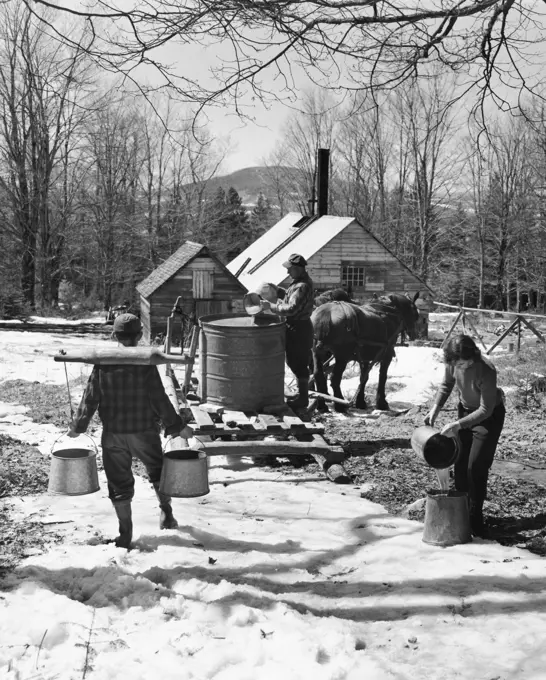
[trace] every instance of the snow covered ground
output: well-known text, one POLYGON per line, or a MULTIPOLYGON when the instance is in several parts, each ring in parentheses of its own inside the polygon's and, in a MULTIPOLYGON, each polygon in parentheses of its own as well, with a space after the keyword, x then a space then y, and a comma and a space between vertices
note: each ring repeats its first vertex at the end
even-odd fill
MULTIPOLYGON (((102 475, 100 492, 78 497, 43 496, 15 501, 16 512, 65 530, 65 542, 29 559, 0 585, 0 678, 8 680, 106 679, 285 680, 545 680, 546 561, 525 551, 482 540, 444 549, 422 543, 422 524, 390 516, 383 508, 360 497, 359 487, 334 485, 322 476, 285 475, 254 467, 250 460, 229 461, 214 456, 209 472, 210 494, 201 498, 173 500, 179 530, 159 532, 157 508, 150 485, 138 477, 134 505, 136 549, 129 552, 99 542, 101 536, 115 536, 116 524, 102 475)), ((66 338, 45 334, 0 331, 0 381, 17 378, 64 384, 66 367, 70 378, 89 374, 89 365, 55 363, 51 357, 61 347, 98 343, 96 339, 66 338)), ((424 403, 441 375, 440 351, 429 348, 398 348, 389 379, 401 388, 389 397, 390 403, 424 403)), ((37 445, 46 456, 61 432, 54 427, 30 423, 22 408, 0 402, 0 431, 37 445)))

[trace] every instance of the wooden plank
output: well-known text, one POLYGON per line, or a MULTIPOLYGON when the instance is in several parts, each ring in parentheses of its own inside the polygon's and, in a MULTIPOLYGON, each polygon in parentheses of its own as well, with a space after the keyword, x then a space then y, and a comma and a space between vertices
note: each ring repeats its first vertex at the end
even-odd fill
POLYGON ((205 402, 200 404, 199 406, 201 410, 207 413, 220 416, 224 413, 224 407, 220 405, 205 402))
POLYGON ((526 320, 524 316, 521 316, 521 322, 522 322, 540 339, 543 344, 545 340, 542 334, 537 330, 535 326, 528 321, 526 320))
POLYGON ((215 424, 208 413, 202 411, 198 405, 191 405, 190 403, 189 407, 191 411, 194 418, 195 422, 200 430, 215 430, 217 429, 215 424))
POLYGON ((484 341, 482 337, 476 328, 476 327, 470 315, 467 315, 463 313, 463 325, 466 319, 466 321, 467 321, 475 335, 478 337, 485 351, 486 349, 487 352, 487 348, 484 341))
POLYGON ((249 419, 244 412, 240 411, 227 410, 222 413, 221 417, 223 422, 229 426, 235 425, 243 429, 251 429, 253 428, 252 424, 249 419))
POLYGON ((461 307, 435 301, 432 303, 436 306, 452 309, 461 309, 470 312, 475 312, 481 314, 491 314, 495 317, 504 316, 523 316, 531 318, 546 319, 546 315, 528 313, 514 312, 502 310, 496 310, 477 308, 471 308, 461 307))
POLYGON ((454 329, 460 319, 463 315, 463 309, 459 308, 460 310, 457 316, 453 322, 443 342, 442 341, 441 349, 443 349, 444 348, 454 329))
POLYGON ((246 456, 265 455, 281 456, 294 455, 312 455, 317 452, 329 460, 331 464, 343 460, 345 456, 341 448, 328 446, 319 435, 312 435, 310 441, 278 441, 274 440, 254 441, 233 441, 229 442, 217 441, 207 444, 205 450, 208 455, 242 455, 246 456), (320 438, 315 441, 312 437, 320 438))
POLYGON ((335 397, 334 396, 318 392, 314 390, 309 390, 309 395, 313 396, 318 397, 326 401, 329 401, 341 404, 347 407, 351 407, 352 403, 346 400, 335 397))
POLYGON ((278 420, 275 416, 268 414, 259 414, 258 422, 261 422, 266 428, 267 432, 285 432, 289 429, 288 426, 278 420))
POLYGON ((304 423, 305 429, 307 434, 323 434, 325 430, 324 424, 320 423, 304 423))
POLYGON ((486 352, 486 354, 490 354, 502 341, 504 339, 510 334, 515 327, 520 325, 520 321, 517 317, 508 328, 502 334, 495 342, 486 352))
POLYGON ((269 433, 268 432, 266 425, 262 422, 260 422, 258 418, 255 422, 251 422, 252 428, 252 429, 256 435, 259 435, 264 436, 269 433))
POLYGON ((301 430, 306 430, 305 424, 300 418, 294 415, 284 415, 283 418, 283 422, 288 425, 291 429, 296 431, 301 430))
POLYGON ((180 405, 174 382, 174 375, 168 364, 165 371, 165 379, 166 380, 162 381, 167 395, 172 404, 175 409, 176 413, 180 415, 180 405))
POLYGON ((196 355, 200 329, 198 326, 194 325, 191 332, 191 337, 189 350, 189 354, 188 354, 190 361, 186 367, 185 372, 183 387, 185 393, 187 393, 189 389, 191 379, 196 355))
POLYGON ((94 347, 77 349, 61 350, 54 357, 54 361, 61 362, 76 362, 105 365, 143 365, 188 364, 188 357, 184 355, 177 355, 167 354, 156 347, 127 347, 122 349, 114 347, 94 347))

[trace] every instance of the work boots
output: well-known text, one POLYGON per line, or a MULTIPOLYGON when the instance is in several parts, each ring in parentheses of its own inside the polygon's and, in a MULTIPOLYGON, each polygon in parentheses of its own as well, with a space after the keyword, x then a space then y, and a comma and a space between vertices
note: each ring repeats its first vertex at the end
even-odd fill
POLYGON ((153 483, 155 492, 159 502, 160 511, 160 520, 159 525, 160 529, 174 529, 178 527, 178 524, 173 514, 171 502, 171 497, 163 493, 159 489, 160 483, 158 482, 153 483))
POLYGON ((133 528, 131 503, 130 501, 114 502, 113 504, 119 523, 119 535, 114 541, 116 546, 129 550, 132 539, 133 528))
POLYGON ((308 406, 309 402, 309 378, 297 378, 298 394, 295 396, 287 399, 287 405, 293 408, 304 408, 308 406))

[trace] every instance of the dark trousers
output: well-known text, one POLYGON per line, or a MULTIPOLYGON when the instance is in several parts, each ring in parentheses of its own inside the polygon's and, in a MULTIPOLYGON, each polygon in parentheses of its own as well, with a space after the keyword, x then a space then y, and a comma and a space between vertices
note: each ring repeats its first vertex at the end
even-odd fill
POLYGON ((132 471, 132 458, 136 457, 144 464, 151 483, 159 483, 163 464, 163 455, 160 437, 157 429, 153 428, 141 432, 126 434, 103 432, 101 441, 103 462, 108 484, 109 496, 113 503, 131 501, 134 495, 134 479, 132 471))
POLYGON ((310 359, 313 343, 313 327, 310 319, 304 320, 287 320, 286 325, 286 363, 297 379, 308 378, 309 374, 310 359))
MULTIPOLYGON (((470 504, 470 512, 473 517, 480 520, 482 516, 484 502, 486 498, 488 477, 489 471, 493 461, 498 442, 505 420, 505 405, 501 403, 495 407, 491 416, 472 428, 459 430, 459 435, 461 446, 460 454, 454 466, 455 490, 468 492, 470 504)), ((472 412, 465 409, 459 403, 458 411, 459 419, 472 412)))

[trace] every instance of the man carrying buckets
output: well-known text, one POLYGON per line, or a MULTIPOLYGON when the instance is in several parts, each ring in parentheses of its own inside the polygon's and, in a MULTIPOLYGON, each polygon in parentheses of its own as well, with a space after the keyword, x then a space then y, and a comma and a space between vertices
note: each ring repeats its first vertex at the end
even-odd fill
MULTIPOLYGON (((109 496, 114 506, 119 522, 119 535, 115 540, 116 546, 129 549, 132 538, 132 519, 131 504, 134 494, 134 479, 132 471, 132 457, 137 457, 144 464, 159 501, 161 529, 172 529, 178 526, 171 507, 171 498, 158 490, 163 463, 163 456, 159 430, 159 420, 163 424, 166 436, 178 434, 183 426, 182 420, 171 403, 164 389, 157 367, 150 365, 95 365, 89 379, 81 402, 68 432, 69 437, 76 437, 85 432, 92 417, 97 409, 103 426, 101 443, 104 468, 108 483, 109 496)), ((142 324, 135 315, 125 313, 114 319, 113 334, 122 347, 136 347, 142 336, 142 324)))
POLYGON ((288 405, 295 408, 302 408, 308 406, 309 374, 309 364, 313 341, 313 328, 311 320, 311 315, 313 311, 314 297, 313 283, 306 270, 307 262, 301 254, 292 254, 283 264, 292 280, 291 285, 285 290, 281 288, 277 289, 278 295, 284 299, 272 304, 266 300, 261 301, 262 310, 269 310, 286 317, 286 363, 297 379, 298 393, 287 400, 288 405))

